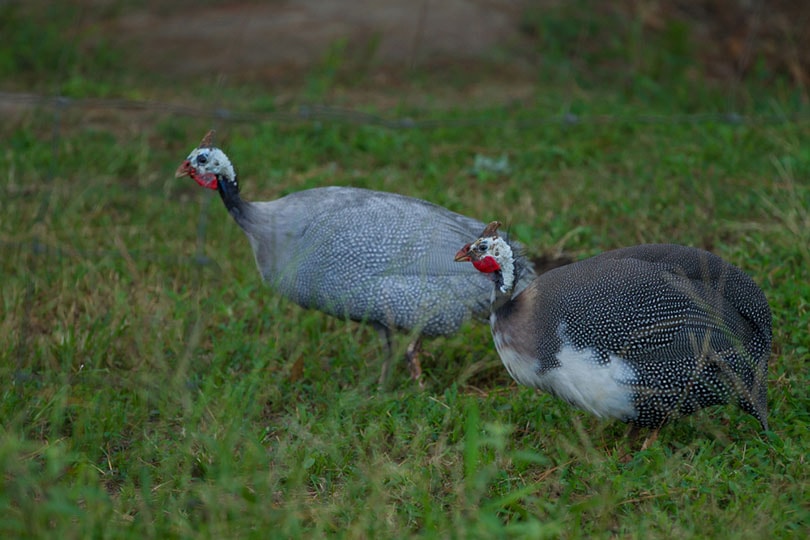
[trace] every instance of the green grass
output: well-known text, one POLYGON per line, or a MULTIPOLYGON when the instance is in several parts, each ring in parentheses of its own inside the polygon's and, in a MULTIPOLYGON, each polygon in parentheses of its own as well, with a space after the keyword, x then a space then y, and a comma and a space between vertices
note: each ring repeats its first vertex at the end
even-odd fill
POLYGON ((487 128, 395 131, 349 126, 232 126, 222 130, 224 144, 240 169, 245 195, 258 199, 324 184, 360 185, 421 196, 483 219, 503 219, 537 254, 557 245, 578 257, 638 241, 671 241, 707 246, 746 269, 763 287, 774 308, 776 346, 770 373, 772 434, 761 440, 753 419, 732 408, 716 408, 666 428, 659 444, 623 465, 622 426, 598 421, 554 399, 513 385, 500 367, 485 327, 471 327, 460 336, 431 342, 425 391, 417 390, 400 367, 388 391, 375 390, 382 348, 371 330, 300 309, 274 296, 260 284, 246 240, 211 195, 172 177, 172 170, 205 130, 198 122, 172 119, 182 133, 162 140, 160 123, 126 142, 113 128, 66 128, 54 163, 45 117, 33 113, 8 129, 3 235, 3 372, 7 385, 2 398, 3 531, 20 535, 73 534, 185 536, 247 536, 273 530, 286 537, 330 533, 352 536, 588 536, 614 533, 630 537, 709 536, 759 537, 806 529, 808 396, 804 366, 808 352, 808 221, 810 156, 800 148, 805 126, 624 126, 518 129, 496 109, 487 128), (471 176, 472 149, 510 156, 514 171, 507 177, 471 176), (194 262, 199 220, 207 222, 203 251, 214 263, 202 267, 194 262), (44 219, 33 220, 44 203, 44 219), (34 239, 48 248, 32 250, 34 239))
MULTIPOLYGON (((741 538, 804 537, 808 533, 810 397, 806 365, 810 352, 810 130, 807 123, 724 124, 634 121, 640 115, 723 110, 723 89, 710 85, 679 103, 625 92, 620 85, 579 89, 573 98, 566 81, 555 81, 522 107, 468 104, 375 111, 384 115, 438 119, 438 128, 399 130, 324 122, 223 124, 217 138, 236 163, 245 197, 258 201, 321 185, 354 185, 418 196, 483 220, 500 219, 537 255, 559 249, 576 258, 639 242, 675 242, 709 248, 747 271, 764 289, 774 313, 774 348, 769 375, 770 432, 760 437, 755 420, 733 407, 715 407, 666 427, 656 445, 625 460, 624 425, 599 420, 512 382, 498 360, 486 326, 470 326, 457 336, 427 342, 424 391, 408 380, 404 366, 397 366, 387 390, 376 389, 383 349, 373 330, 301 309, 261 285, 247 242, 215 196, 172 172, 210 126, 207 121, 153 113, 62 110, 55 142, 53 110, 20 110, 2 124, 0 237, 1 301, 0 400, 0 534, 4 537, 188 537, 511 538, 741 538), (472 173, 476 154, 509 158, 510 174, 472 173), (583 116, 576 126, 529 121, 565 110, 583 116), (480 120, 470 126, 453 123, 471 116, 480 120), (624 120, 597 122, 602 114, 624 120)), ((752 90, 741 113, 807 114, 789 98, 752 90)), ((216 106, 266 111, 267 99, 248 86, 219 88, 216 106)), ((208 94, 151 87, 148 78, 126 92, 171 95, 175 103, 208 103, 208 94)), ((106 95, 109 89, 84 87, 80 95, 106 95)), ((680 28, 670 38, 682 56, 680 28)), ((91 58, 83 60, 96 71, 107 65, 91 58)), ((39 73, 16 64, 2 69, 39 73)))

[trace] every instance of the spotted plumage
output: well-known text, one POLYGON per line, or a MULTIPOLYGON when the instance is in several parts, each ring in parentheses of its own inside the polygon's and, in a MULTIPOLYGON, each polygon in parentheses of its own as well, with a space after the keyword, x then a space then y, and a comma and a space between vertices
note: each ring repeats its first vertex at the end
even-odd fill
MULTIPOLYGON (((210 133, 177 169, 177 176, 189 176, 202 186, 218 191, 228 211, 247 236, 262 278, 279 293, 304 307, 316 309, 337 317, 373 323, 383 334, 390 349, 392 330, 403 330, 423 336, 450 335, 472 317, 485 320, 489 312, 488 301, 491 287, 488 279, 471 268, 453 264, 451 256, 463 240, 475 235, 483 227, 482 223, 425 201, 396 194, 346 187, 326 187, 297 192, 273 201, 249 202, 241 198, 235 169, 225 153, 212 145, 210 133)), ((419 351, 418 341, 409 348, 409 353, 419 351)), ((524 284, 532 278, 530 269, 524 284)))
POLYGON ((497 225, 493 222, 481 237, 458 252, 456 260, 471 260, 479 268, 488 257, 496 285, 492 297, 491 325, 496 347, 510 375, 520 383, 545 390, 589 412, 655 430, 675 418, 692 413, 707 406, 735 401, 767 430, 766 376, 771 344, 771 314, 765 295, 746 274, 709 252, 679 245, 642 245, 612 251, 541 274, 520 293, 503 286, 503 270, 511 264, 509 252, 501 247, 496 256, 494 248, 507 243, 497 235, 497 225))

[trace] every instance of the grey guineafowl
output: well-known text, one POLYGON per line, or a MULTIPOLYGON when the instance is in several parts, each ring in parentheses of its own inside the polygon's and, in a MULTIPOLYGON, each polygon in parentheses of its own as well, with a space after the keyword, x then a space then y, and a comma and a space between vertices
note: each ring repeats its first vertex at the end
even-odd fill
POLYGON ((641 245, 607 252, 592 258, 557 268, 541 275, 518 293, 514 286, 523 269, 510 244, 497 235, 498 222, 490 223, 478 239, 457 252, 455 261, 471 261, 476 269, 491 276, 495 284, 491 299, 491 328, 497 350, 510 375, 520 384, 542 389, 598 416, 614 418, 629 423, 634 434, 641 426, 652 430, 641 449, 655 441, 659 428, 672 419, 733 399, 767 431, 767 366, 771 348, 771 311, 763 292, 744 272, 707 251, 678 245, 641 245))
POLYGON ((211 131, 177 169, 176 177, 189 176, 203 187, 217 190, 228 211, 247 236, 263 279, 282 295, 304 307, 316 309, 340 318, 369 322, 379 330, 385 339, 388 353, 380 380, 385 378, 392 354, 392 329, 412 332, 418 337, 406 350, 412 376, 417 380, 421 372, 418 357, 421 336, 436 336, 454 334, 471 316, 485 320, 489 313, 490 281, 472 268, 454 264, 451 258, 458 245, 481 230, 483 223, 422 200, 391 193, 344 187, 329 187, 305 190, 269 202, 249 202, 242 199, 236 174, 230 160, 222 150, 213 146, 211 131), (460 304, 456 299, 464 291, 468 300, 460 304))

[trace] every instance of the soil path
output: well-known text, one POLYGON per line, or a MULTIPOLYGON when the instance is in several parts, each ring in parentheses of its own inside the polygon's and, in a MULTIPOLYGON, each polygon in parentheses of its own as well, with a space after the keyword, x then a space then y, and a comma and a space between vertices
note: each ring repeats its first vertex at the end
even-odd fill
POLYGON ((528 0, 283 0, 270 2, 215 5, 180 2, 160 13, 153 9, 131 12, 115 20, 111 28, 119 40, 136 49, 134 57, 148 69, 171 76, 195 76, 213 73, 268 80, 285 78, 322 63, 331 50, 343 46, 341 61, 381 69, 398 69, 415 65, 421 67, 456 61, 467 63, 488 55, 520 39, 519 22, 528 0))

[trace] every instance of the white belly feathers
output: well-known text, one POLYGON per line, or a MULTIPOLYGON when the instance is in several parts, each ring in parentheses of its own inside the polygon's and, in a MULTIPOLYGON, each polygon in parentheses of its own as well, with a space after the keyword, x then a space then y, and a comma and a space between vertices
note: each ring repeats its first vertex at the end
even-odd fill
MULTIPOLYGON (((493 335, 496 348, 504 365, 512 378, 520 384, 537 388, 551 393, 582 409, 598 416, 626 420, 637 417, 637 412, 632 402, 631 387, 635 378, 633 373, 624 360, 616 356, 611 356, 608 364, 600 364, 595 361, 596 355, 593 350, 587 348, 578 350, 573 347, 561 327, 560 336, 563 340, 563 345, 555 355, 560 365, 554 368, 541 371, 538 359, 533 356, 522 353, 510 346, 509 337, 501 333, 493 335)), ((490 317, 494 327, 495 314, 490 317)))

